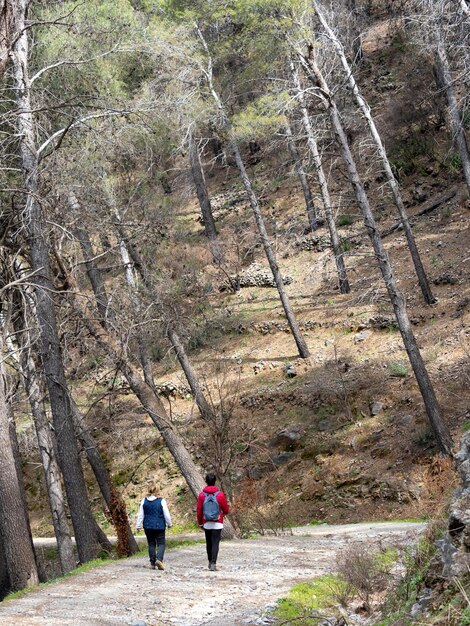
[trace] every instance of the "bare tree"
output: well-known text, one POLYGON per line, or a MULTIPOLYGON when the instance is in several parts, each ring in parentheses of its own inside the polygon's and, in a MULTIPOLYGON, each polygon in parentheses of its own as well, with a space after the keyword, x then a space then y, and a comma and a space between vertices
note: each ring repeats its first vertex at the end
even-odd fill
POLYGON ((379 157, 382 163, 383 171, 391 189, 394 202, 398 210, 419 283, 426 304, 434 304, 436 300, 432 293, 421 259, 401 195, 400 189, 391 167, 386 150, 374 120, 369 106, 362 94, 357 83, 352 69, 348 62, 344 48, 341 42, 329 25, 318 3, 315 1, 315 12, 328 38, 333 44, 339 57, 348 81, 349 86, 359 108, 367 123, 379 157))
POLYGON ((192 176, 195 187, 201 211, 206 236, 210 240, 215 240, 217 237, 217 232, 208 191, 205 179, 204 172, 201 161, 198 142, 194 135, 194 131, 190 127, 188 135, 190 164, 192 176))
POLYGON ((384 246, 371 209, 368 198, 358 172, 347 138, 335 100, 315 60, 311 58, 301 55, 301 60, 307 76, 323 103, 330 116, 331 123, 341 154, 346 166, 350 182, 356 197, 357 203, 361 211, 390 300, 392 304, 399 329, 423 399, 430 424, 441 452, 446 455, 452 455, 453 442, 449 429, 443 418, 432 383, 423 360, 407 314, 405 298, 398 289, 389 258, 384 246))
POLYGON ((285 288, 280 270, 273 250, 271 246, 257 196, 249 177, 237 143, 232 132, 231 123, 224 106, 215 88, 213 80, 213 68, 212 59, 204 35, 196 25, 196 32, 202 44, 206 56, 207 66, 201 66, 209 91, 216 105, 219 114, 221 127, 229 137, 229 147, 232 152, 250 203, 263 247, 272 273, 282 305, 301 358, 309 358, 310 353, 304 337, 301 332, 285 288))
POLYGON ((470 154, 464 128, 455 93, 451 70, 447 53, 446 46, 439 33, 436 48, 435 55, 437 74, 439 78, 440 87, 444 91, 447 101, 449 116, 453 133, 453 137, 459 152, 464 176, 467 187, 470 193, 470 154))
POLYGON ((334 214, 329 192, 327 180, 324 171, 322 161, 306 104, 297 69, 294 63, 290 61, 289 66, 291 78, 294 90, 294 95, 297 101, 302 117, 303 124, 307 137, 307 142, 312 158, 318 183, 319 185, 326 219, 329 231, 332 249, 335 260, 339 283, 340 293, 350 293, 350 287, 344 262, 344 257, 341 247, 336 227, 334 214))
POLYGON ((20 371, 24 379, 25 390, 30 404, 46 483, 52 519, 62 573, 64 574, 76 567, 76 558, 74 553, 66 511, 66 505, 61 483, 61 475, 57 460, 54 437, 47 417, 40 385, 38 372, 31 353, 31 341, 28 324, 24 323, 23 315, 18 311, 14 318, 16 337, 19 342, 19 350, 12 350, 12 354, 18 361, 20 371))
POLYGON ((99 551, 95 521, 92 514, 79 457, 71 415, 71 410, 57 328, 55 308, 52 296, 54 292, 48 255, 48 244, 41 204, 38 200, 40 195, 39 180, 39 153, 36 143, 36 136, 30 90, 29 63, 29 29, 26 21, 29 4, 28 0, 19 0, 15 3, 17 34, 11 55, 14 78, 14 89, 17 105, 16 123, 19 140, 19 149, 24 175, 24 189, 26 197, 24 225, 28 240, 34 279, 36 310, 40 332, 40 343, 41 361, 45 372, 58 446, 59 461, 63 476, 80 560, 84 562, 95 558, 99 551))
POLYGON ((302 189, 306 206, 308 219, 311 231, 315 231, 318 227, 316 212, 314 203, 307 177, 300 154, 295 141, 289 121, 285 127, 284 131, 287 139, 288 147, 294 166, 295 171, 299 179, 302 189))

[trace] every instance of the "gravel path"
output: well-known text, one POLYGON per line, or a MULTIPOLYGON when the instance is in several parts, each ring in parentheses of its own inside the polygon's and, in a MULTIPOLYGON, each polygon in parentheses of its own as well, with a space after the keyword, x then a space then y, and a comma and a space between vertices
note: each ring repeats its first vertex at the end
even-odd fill
POLYGON ((217 572, 208 571, 204 545, 200 544, 166 552, 166 572, 155 571, 148 569, 148 561, 141 556, 111 563, 71 577, 29 593, 23 597, 0 606, 0 626, 116 626, 120 625, 149 626, 235 626, 263 624, 263 612, 270 607, 295 584, 333 570, 335 553, 348 543, 361 541, 374 544, 380 541, 394 544, 413 540, 426 526, 416 523, 384 523, 335 526, 304 527, 293 529, 293 535, 224 542, 221 546, 219 557, 221 570, 217 572))

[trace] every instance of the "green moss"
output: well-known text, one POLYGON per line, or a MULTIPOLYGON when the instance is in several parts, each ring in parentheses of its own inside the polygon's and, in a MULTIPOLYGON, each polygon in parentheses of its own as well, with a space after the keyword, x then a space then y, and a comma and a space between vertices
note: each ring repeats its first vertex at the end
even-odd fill
POLYGON ((334 606, 338 604, 338 596, 344 592, 345 583, 336 576, 329 574, 320 577, 311 581, 298 584, 291 589, 286 597, 279 600, 274 615, 282 620, 296 620, 296 624, 303 626, 313 624, 311 614, 327 608, 331 610, 334 606))

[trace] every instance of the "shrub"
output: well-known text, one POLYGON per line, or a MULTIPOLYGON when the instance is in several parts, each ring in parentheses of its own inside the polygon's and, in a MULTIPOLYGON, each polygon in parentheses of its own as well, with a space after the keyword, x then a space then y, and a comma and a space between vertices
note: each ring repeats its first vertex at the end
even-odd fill
POLYGON ((397 377, 404 377, 408 374, 408 370, 404 364, 400 362, 393 362, 389 364, 389 370, 392 376, 397 377))
POLYGON ((385 558, 384 552, 374 552, 368 547, 361 544, 346 547, 337 557, 337 571, 338 575, 350 588, 355 589, 357 594, 365 605, 366 609, 370 610, 370 597, 375 592, 382 591, 385 587, 389 579, 390 569, 396 559, 385 558))
POLYGON ((353 224, 355 221, 355 216, 350 214, 342 214, 344 215, 339 215, 336 221, 338 227, 348 226, 353 224))

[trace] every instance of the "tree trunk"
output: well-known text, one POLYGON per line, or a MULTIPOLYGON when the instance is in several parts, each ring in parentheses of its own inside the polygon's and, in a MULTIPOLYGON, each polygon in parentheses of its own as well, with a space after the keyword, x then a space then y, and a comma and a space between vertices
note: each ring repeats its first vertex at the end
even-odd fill
POLYGON ((253 189, 240 153, 239 148, 235 141, 231 141, 230 147, 232 151, 250 202, 254 215, 261 241, 272 272, 282 305, 301 358, 308 358, 310 355, 308 347, 299 327, 284 286, 283 280, 273 251, 271 246, 259 205, 257 197, 253 189))
POLYGON ((398 183, 394 175, 383 143, 371 113, 370 107, 363 97, 347 60, 343 46, 330 27, 319 8, 316 2, 316 13, 328 37, 335 47, 339 56, 351 90, 360 109, 368 125, 383 167, 384 172, 392 192, 393 198, 399 214, 419 283, 426 304, 434 304, 436 300, 432 293, 421 259, 419 252, 403 201, 398 183))
POLYGON ((40 352, 47 383, 58 447, 59 461, 64 479, 80 561, 84 562, 95 558, 100 550, 96 539, 95 524, 90 507, 71 418, 71 411, 58 334, 54 303, 51 296, 54 292, 48 256, 48 243, 43 222, 42 208, 37 199, 40 191, 38 175, 39 161, 35 142, 36 136, 30 98, 30 86, 28 72, 28 30, 26 26, 28 0, 17 0, 19 35, 13 48, 12 57, 15 81, 15 91, 18 112, 16 118, 20 153, 24 175, 24 189, 26 193, 26 204, 24 212, 24 223, 27 234, 33 269, 36 273, 33 280, 35 290, 36 310, 40 332, 40 352))
POLYGON ((28 337, 20 351, 20 367, 24 380, 26 393, 30 404, 37 437, 39 450, 44 471, 54 530, 57 542, 61 570, 64 574, 76 567, 76 559, 73 548, 66 512, 65 500, 61 484, 61 477, 56 455, 52 432, 46 414, 38 380, 38 376, 33 359, 27 348, 28 337))
POLYGON ((441 452, 446 455, 452 455, 452 448, 453 444, 449 429, 443 419, 439 405, 430 379, 413 333, 406 309, 405 299, 398 289, 389 258, 384 246, 371 209, 345 134, 336 104, 322 75, 315 61, 309 61, 311 71, 308 75, 314 86, 320 90, 331 119, 331 124, 343 158, 347 168, 349 179, 355 194, 358 205, 362 213, 365 225, 372 244, 379 267, 382 274, 410 362, 423 398, 430 424, 441 452))
POLYGON ((300 154, 295 142, 290 125, 287 123, 285 130, 289 150, 294 164, 294 168, 300 182, 304 196, 309 224, 312 232, 316 230, 318 226, 314 203, 300 154))
POLYGON ((28 515, 25 507, 10 438, 10 429, 9 410, 6 398, 5 377, 2 358, 0 362, 0 511, 0 535, 2 539, 6 566, 11 590, 15 591, 33 585, 38 584, 39 580, 29 525, 28 515))
MULTIPOLYGON (((152 368, 146 344, 142 335, 139 327, 142 323, 142 317, 137 284, 134 275, 133 266, 125 240, 121 237, 120 244, 120 253, 124 268, 129 295, 130 300, 133 312, 134 321, 134 325, 136 329, 136 338, 139 351, 139 358, 144 374, 145 382, 155 391, 155 387, 152 368)), ((116 218, 120 223, 120 217, 116 208, 114 208, 116 218)), ((142 271, 147 275, 147 272, 142 264, 142 271)), ((150 287, 149 281, 147 286, 150 287)))
POLYGON ((185 349, 178 335, 170 323, 168 326, 167 333, 169 339, 174 349, 179 362, 188 382, 194 399, 204 420, 212 421, 214 417, 213 411, 204 395, 196 373, 188 357, 185 349))
POLYGON ((83 423, 83 417, 73 399, 71 399, 73 418, 77 437, 81 443, 107 506, 117 535, 117 544, 116 548, 118 556, 129 556, 138 552, 139 548, 132 532, 129 522, 125 505, 122 499, 113 485, 111 477, 94 440, 86 427, 83 423))
POLYGON ((322 161, 308 111, 303 94, 297 70, 292 60, 290 63, 290 72, 296 97, 299 103, 299 107, 302 115, 303 125, 306 133, 308 146, 312 157, 324 208, 325 216, 327 223, 338 276, 339 286, 341 293, 350 293, 350 287, 346 271, 343 254, 336 226, 334 214, 330 198, 327 180, 323 168, 322 161))
POLYGON ((204 173, 201 162, 198 145, 193 135, 192 129, 189 133, 189 154, 192 176, 196 191, 200 207, 206 235, 209 240, 215 240, 217 237, 217 232, 212 210, 210 199, 207 188, 204 173))
MULTIPOLYGON (((102 279, 101 273, 97 267, 94 258, 94 254, 92 245, 86 229, 80 227, 76 227, 75 232, 80 244, 85 262, 85 266, 88 277, 94 293, 98 312, 105 325, 109 310, 109 305, 104 283, 102 279)), ((74 193, 70 192, 68 196, 68 202, 73 214, 79 218, 80 214, 80 205, 74 193)))
POLYGON ((452 76, 445 46, 438 34, 438 39, 436 51, 436 67, 439 78, 446 96, 449 115, 453 132, 453 138, 456 144, 461 159, 463 172, 467 187, 470 193, 470 156, 464 128, 455 93, 453 86, 452 76))
POLYGON ((131 259, 136 270, 141 277, 144 284, 148 287, 150 286, 150 280, 145 265, 127 233, 118 210, 112 189, 108 188, 107 191, 107 203, 111 212, 111 217, 121 242, 125 245, 128 254, 131 259))
POLYGON ((204 73, 209 90, 219 111, 223 128, 231 138, 228 143, 233 154, 253 212, 262 244, 269 263, 284 311, 296 343, 300 357, 308 358, 310 354, 305 340, 301 333, 284 286, 282 278, 274 253, 270 244, 258 200, 248 175, 237 143, 232 136, 232 130, 230 120, 213 83, 212 66, 212 59, 204 35, 196 25, 196 31, 206 54, 208 66, 204 73))
POLYGON ((11 590, 8 574, 6 559, 1 527, 0 528, 0 602, 9 592, 10 594, 11 590))

